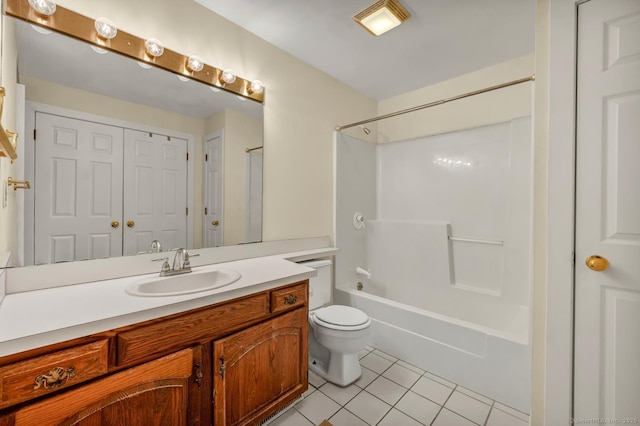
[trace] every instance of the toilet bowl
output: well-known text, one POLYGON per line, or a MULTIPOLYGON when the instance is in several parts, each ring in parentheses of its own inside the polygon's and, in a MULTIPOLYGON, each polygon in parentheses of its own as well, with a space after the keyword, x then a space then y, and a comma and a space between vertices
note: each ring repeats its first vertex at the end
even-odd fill
POLYGON ((331 289, 331 261, 324 261, 300 262, 307 266, 318 270, 318 275, 310 279, 309 292, 309 369, 326 380, 340 386, 347 386, 356 381, 361 375, 361 369, 358 357, 358 353, 369 343, 371 321, 367 314, 356 308, 339 305, 322 306, 330 301, 331 289))

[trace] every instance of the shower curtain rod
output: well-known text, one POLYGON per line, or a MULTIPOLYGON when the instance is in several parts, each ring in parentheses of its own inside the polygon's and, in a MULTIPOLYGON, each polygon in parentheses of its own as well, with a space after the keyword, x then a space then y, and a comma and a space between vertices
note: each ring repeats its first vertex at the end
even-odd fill
POLYGON ((535 74, 527 77, 493 86, 444 99, 432 102, 414 107, 394 112, 380 116, 352 123, 335 127, 336 132, 349 128, 400 115, 428 108, 461 99, 492 91, 522 83, 535 80, 535 74))
POLYGON ((245 149, 246 154, 247 153, 251 153, 249 152, 256 150, 264 148, 261 145, 260 147, 248 148, 245 149))

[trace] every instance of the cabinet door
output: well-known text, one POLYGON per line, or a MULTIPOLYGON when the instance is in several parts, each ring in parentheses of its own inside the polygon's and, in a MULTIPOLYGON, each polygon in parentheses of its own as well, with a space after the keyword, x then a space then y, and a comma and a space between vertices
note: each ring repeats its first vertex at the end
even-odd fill
POLYGON ((307 388, 307 357, 308 333, 307 308, 303 307, 214 342, 214 416, 216 425, 242 425, 256 423, 302 394, 307 388))
POLYGON ((176 426, 189 424, 188 418, 189 404, 189 380, 194 371, 194 353, 192 349, 187 349, 118 373, 84 386, 30 405, 18 410, 13 419, 15 426, 28 425, 117 425, 138 426, 159 425, 176 426))

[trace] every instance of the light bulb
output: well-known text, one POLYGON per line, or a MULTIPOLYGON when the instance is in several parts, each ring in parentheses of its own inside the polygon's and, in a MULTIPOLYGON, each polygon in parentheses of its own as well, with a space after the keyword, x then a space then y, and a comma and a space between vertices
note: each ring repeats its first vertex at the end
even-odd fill
POLYGON ((240 95, 237 95, 237 98, 241 101, 246 101, 246 98, 240 95))
POLYGON ((176 75, 179 80, 183 82, 188 82, 190 79, 187 77, 180 75, 176 75))
POLYGON ((262 92, 264 88, 261 81, 259 80, 253 80, 249 85, 247 92, 250 94, 256 93, 260 93, 262 92))
POLYGON ((49 16, 55 13, 56 9, 56 3, 52 0, 28 0, 29 5, 39 14, 45 16, 49 16))
POLYGON ((141 61, 139 61, 137 62, 140 67, 144 69, 149 69, 153 66, 149 64, 141 61))
POLYGON ((189 71, 193 72, 197 72, 201 71, 204 67, 204 63, 203 59, 196 55, 192 55, 188 58, 187 62, 186 67, 189 71))
POLYGON ((222 90, 214 86, 210 86, 210 90, 215 93, 217 93, 221 91, 222 90))
POLYGON ((146 40, 145 44, 145 48, 148 55, 152 57, 158 57, 162 55, 164 51, 164 47, 162 43, 158 40, 154 38, 151 38, 146 40))
POLYGON ((225 83, 230 84, 234 83, 236 81, 236 77, 231 69, 225 69, 222 74, 221 76, 221 80, 225 83))
POLYGON ((113 39, 117 34, 117 28, 113 22, 106 18, 102 17, 95 20, 94 24, 97 34, 102 38, 108 40, 113 39))

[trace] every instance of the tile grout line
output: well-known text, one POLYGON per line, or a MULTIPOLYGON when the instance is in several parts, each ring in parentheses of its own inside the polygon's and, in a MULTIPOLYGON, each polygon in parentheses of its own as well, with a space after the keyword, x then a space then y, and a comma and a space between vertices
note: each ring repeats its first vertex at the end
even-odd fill
POLYGON ((493 401, 493 404, 492 402, 488 415, 487 413, 487 418, 486 418, 484 423, 483 426, 487 426, 488 420, 493 410, 495 405, 495 401, 493 401))

